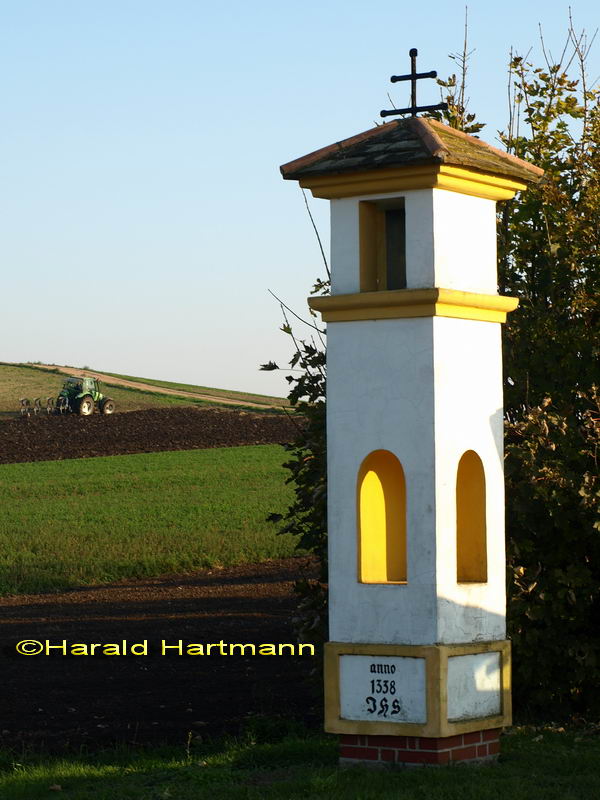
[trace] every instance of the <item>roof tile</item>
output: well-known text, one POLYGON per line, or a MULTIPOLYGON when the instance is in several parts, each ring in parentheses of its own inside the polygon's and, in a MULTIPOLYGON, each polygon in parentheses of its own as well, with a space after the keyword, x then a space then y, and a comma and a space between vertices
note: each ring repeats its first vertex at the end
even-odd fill
POLYGON ((422 118, 406 118, 382 124, 362 133, 318 150, 284 165, 280 168, 284 179, 298 179, 336 173, 423 164, 443 164, 468 167, 479 171, 517 178, 530 183, 538 183, 544 171, 530 163, 495 148, 481 140, 431 119, 422 118))

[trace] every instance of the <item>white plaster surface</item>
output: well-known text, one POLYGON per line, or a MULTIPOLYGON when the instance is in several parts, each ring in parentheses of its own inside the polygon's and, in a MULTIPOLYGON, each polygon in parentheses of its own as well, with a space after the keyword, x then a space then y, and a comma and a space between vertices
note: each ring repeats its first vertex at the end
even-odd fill
MULTIPOLYGON (((436 317, 328 323, 328 402, 327 406, 330 597, 330 635, 331 641, 418 644, 455 643, 505 639, 504 483, 503 478, 501 324, 436 317), (407 585, 366 584, 358 583, 357 476, 363 458, 376 449, 387 449, 399 458, 405 472, 407 499, 407 585), (466 450, 474 450, 482 460, 486 476, 488 582, 484 583, 456 583, 456 476, 459 459, 466 450)), ((442 190, 428 189, 336 200, 331 202, 333 294, 359 292, 359 202, 403 197, 406 211, 407 280, 409 288, 441 287, 473 292, 496 293, 495 202, 442 190)))
POLYGON ((495 652, 450 657, 448 661, 448 721, 468 719, 483 718, 501 713, 501 676, 500 653, 495 652))
POLYGON ((422 189, 389 194, 344 198, 331 201, 331 246, 332 294, 350 294, 360 291, 359 204, 362 200, 375 203, 403 197, 406 216, 406 254, 407 288, 445 288, 463 291, 495 294, 497 290, 495 201, 479 198, 439 189, 422 189))
POLYGON ((432 318, 334 323, 328 325, 328 401, 327 405, 330 596, 330 637, 332 641, 418 644, 435 642, 437 637, 435 571, 435 496, 434 463, 432 318), (370 452, 377 449, 388 449, 402 462, 406 480, 408 545, 408 585, 363 584, 358 582, 357 529, 357 476, 361 463, 370 452))
POLYGON ((505 638, 504 491, 502 457, 502 405, 500 324, 435 317, 430 318, 330 323, 328 327, 328 471, 330 595, 330 636, 332 641, 425 644, 497 640, 505 638), (358 582, 356 475, 364 458, 375 449, 389 449, 401 461, 407 481, 407 585, 363 584, 358 582), (456 474, 461 455, 470 448, 479 454, 485 468, 487 494, 488 583, 456 583, 456 474))
POLYGON ((443 190, 432 189, 435 249, 435 286, 463 291, 493 294, 497 293, 497 266, 495 201, 443 190))
POLYGON ((501 349, 501 325, 496 323, 435 317, 433 323, 434 327, 436 510, 436 554, 438 641, 444 643, 505 639, 505 573, 502 378, 501 349), (486 512, 488 583, 456 583, 456 476, 458 463, 465 450, 474 450, 482 460, 485 473, 487 508, 486 512))
POLYGON ((419 723, 426 723, 426 679, 425 658, 352 655, 342 655, 340 659, 340 715, 343 719, 377 721, 389 721, 419 723))
POLYGON ((330 206, 331 233, 330 238, 330 262, 332 266, 332 283, 331 290, 332 294, 352 294, 360 291, 360 264, 358 202, 356 198, 344 198, 331 201, 330 206))
POLYGON ((406 227, 406 266, 407 288, 432 288, 441 284, 436 283, 435 264, 434 220, 433 195, 431 189, 409 191, 404 194, 406 227))

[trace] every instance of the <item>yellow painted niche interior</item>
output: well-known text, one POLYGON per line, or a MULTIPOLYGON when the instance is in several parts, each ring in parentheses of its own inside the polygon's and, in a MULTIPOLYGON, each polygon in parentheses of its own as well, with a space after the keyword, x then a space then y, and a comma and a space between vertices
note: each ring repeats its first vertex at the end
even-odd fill
POLYGON ((484 468, 480 458, 474 451, 470 450, 464 453, 460 460, 457 473, 456 496, 457 582, 487 582, 487 542, 486 519, 486 489, 484 468))
POLYGON ((359 581, 367 583, 405 583, 407 579, 406 506, 406 488, 404 472, 399 460, 388 450, 376 450, 366 457, 359 470, 357 490, 358 495, 359 581))

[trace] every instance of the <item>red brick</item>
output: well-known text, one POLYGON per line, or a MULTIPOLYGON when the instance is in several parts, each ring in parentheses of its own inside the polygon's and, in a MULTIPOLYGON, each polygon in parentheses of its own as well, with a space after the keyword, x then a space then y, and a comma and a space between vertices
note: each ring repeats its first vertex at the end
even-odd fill
POLYGON ((463 735, 456 735, 451 737, 447 737, 444 739, 439 740, 442 741, 446 741, 446 747, 453 749, 463 745, 463 735))
POLYGON ((379 760, 379 752, 376 748, 358 747, 350 747, 342 746, 340 749, 340 757, 359 760, 372 760, 374 761, 379 760))
POLYGON ((500 751, 500 744, 499 740, 494 742, 490 742, 488 745, 488 750, 490 755, 495 755, 499 753, 500 751))
POLYGON ((474 732, 463 734, 463 739, 464 745, 477 744, 482 741, 481 731, 474 732))
POLYGON ((396 750, 388 749, 380 749, 380 760, 385 761, 391 762, 395 761, 396 750))
POLYGON ((406 746, 408 750, 413 750, 418 749, 419 745, 419 737, 408 736, 406 739, 407 741, 406 746))
POLYGON ((420 742, 420 749, 424 750, 435 751, 446 750, 454 747, 463 745, 463 739, 461 734, 456 736, 446 737, 440 737, 436 738, 432 737, 421 737, 420 742))
POLYGON ((482 741, 484 742, 488 741, 499 740, 501 729, 491 729, 482 731, 482 741))
POLYGON ((359 736, 354 734, 350 735, 342 734, 340 737, 340 743, 343 745, 356 745, 361 744, 359 736))
POLYGON ((451 760, 454 761, 465 760, 472 759, 477 757, 476 748, 475 746, 470 746, 468 747, 460 748, 450 751, 451 760))
POLYGON ((477 756, 478 758, 487 757, 488 755, 488 746, 487 744, 477 745, 477 756))
POLYGON ((448 762, 448 752, 420 751, 411 751, 397 752, 397 763, 424 764, 442 764, 448 762))
POLYGON ((407 736, 386 736, 368 735, 366 745, 380 747, 405 748, 406 746, 407 736))

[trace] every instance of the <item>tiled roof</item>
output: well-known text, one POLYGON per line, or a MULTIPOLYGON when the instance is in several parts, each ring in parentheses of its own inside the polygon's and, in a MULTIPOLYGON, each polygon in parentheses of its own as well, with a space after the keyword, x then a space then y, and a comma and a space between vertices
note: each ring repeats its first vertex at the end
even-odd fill
POLYGON ((531 183, 537 183, 543 174, 543 170, 523 160, 499 150, 476 138, 431 119, 414 117, 396 120, 378 126, 365 132, 323 148, 286 164, 280 168, 284 179, 296 179, 338 173, 427 164, 443 164, 466 167, 498 175, 513 177, 531 183))

